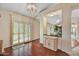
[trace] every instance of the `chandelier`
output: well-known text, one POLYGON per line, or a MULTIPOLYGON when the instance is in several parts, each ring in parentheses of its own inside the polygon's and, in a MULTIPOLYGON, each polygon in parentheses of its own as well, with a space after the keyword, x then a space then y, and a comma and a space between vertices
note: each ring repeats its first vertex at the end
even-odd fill
POLYGON ((34 3, 27 3, 27 10, 26 8, 27 12, 28 13, 30 14, 28 15, 34 17, 37 11, 37 5, 34 3))

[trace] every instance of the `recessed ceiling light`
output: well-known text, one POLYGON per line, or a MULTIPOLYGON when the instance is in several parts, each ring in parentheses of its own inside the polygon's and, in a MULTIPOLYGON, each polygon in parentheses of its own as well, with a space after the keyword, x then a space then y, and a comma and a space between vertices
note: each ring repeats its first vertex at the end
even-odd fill
POLYGON ((57 14, 58 13, 54 12, 50 14, 47 15, 49 16, 53 16, 57 14))
POLYGON ((62 12, 62 10, 57 10, 59 11, 52 12, 47 15, 49 16, 60 15, 62 12))
POLYGON ((52 13, 50 16, 54 16, 52 13))

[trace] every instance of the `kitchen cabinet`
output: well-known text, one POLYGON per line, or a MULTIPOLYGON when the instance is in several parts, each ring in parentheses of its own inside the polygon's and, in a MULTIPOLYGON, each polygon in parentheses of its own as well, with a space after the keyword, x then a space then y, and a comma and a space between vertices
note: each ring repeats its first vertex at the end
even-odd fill
POLYGON ((45 47, 52 50, 57 51, 58 47, 58 37, 48 36, 44 36, 44 44, 43 42, 44 47, 45 47))

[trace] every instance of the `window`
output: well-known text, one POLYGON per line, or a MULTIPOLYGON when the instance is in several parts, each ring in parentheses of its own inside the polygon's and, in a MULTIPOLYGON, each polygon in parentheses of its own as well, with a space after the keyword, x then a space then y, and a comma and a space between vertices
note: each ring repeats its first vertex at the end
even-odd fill
POLYGON ((47 30, 48 34, 49 35, 53 35, 54 31, 54 26, 52 24, 48 24, 48 32, 47 30))
POLYGON ((23 42, 24 38, 23 35, 24 37, 24 30, 23 26, 24 24, 23 23, 19 23, 19 41, 20 43, 23 42))
POLYGON ((12 34, 13 44, 17 44, 18 42, 18 23, 16 22, 13 23, 13 27, 12 30, 13 28, 12 34))
POLYGON ((30 30, 31 32, 30 28, 30 24, 28 24, 21 22, 13 22, 12 25, 13 30, 12 33, 12 44, 14 45, 25 42, 30 40, 31 35, 29 34, 31 34, 30 30))

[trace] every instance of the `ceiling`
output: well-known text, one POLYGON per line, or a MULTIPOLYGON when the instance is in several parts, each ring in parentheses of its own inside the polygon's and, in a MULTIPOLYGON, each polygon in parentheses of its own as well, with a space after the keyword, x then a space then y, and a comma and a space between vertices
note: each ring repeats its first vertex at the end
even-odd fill
MULTIPOLYGON (((26 11, 27 5, 27 3, 0 3, 0 8, 4 8, 4 9, 8 10, 19 13, 26 16, 30 16, 30 12, 29 14, 27 10, 26 11)), ((36 12, 35 16, 37 16, 42 12, 48 8, 48 7, 56 5, 55 3, 36 3, 38 10, 38 12, 36 12)), ((49 17, 48 18, 49 21, 48 22, 52 24, 52 23, 55 24, 58 19, 62 20, 61 17, 58 17, 62 15, 60 15, 61 13, 59 11, 59 16, 55 16, 57 15, 49 17)), ((76 9, 72 11, 72 17, 79 17, 79 9, 76 9)), ((51 14, 53 14, 52 12, 51 14)), ((58 12, 57 11, 57 13, 58 13, 58 12)), ((61 22, 62 22, 62 21, 61 20, 61 22)))
MULTIPOLYGON (((27 8, 27 4, 29 3, 0 3, 0 8, 2 8, 16 12, 26 16, 29 16, 31 14, 29 13, 28 13, 26 9, 27 8)), ((38 10, 38 11, 35 16, 36 16, 41 12, 48 8, 50 5, 54 5, 54 3, 36 3, 38 10)))
POLYGON ((71 17, 71 22, 77 24, 79 20, 79 8, 72 10, 72 17, 71 15, 72 19, 71 17))
POLYGON ((72 10, 72 17, 79 17, 79 7, 78 9, 72 10))
POLYGON ((79 19, 79 8, 77 9, 72 10, 72 17, 71 20, 72 18, 72 23, 77 23, 79 19))
MULTIPOLYGON (((60 12, 55 13, 53 14, 57 14, 53 16, 52 17, 53 13, 48 14, 49 18, 48 16, 48 23, 53 24, 57 24, 57 20, 60 20, 60 23, 62 23, 62 15, 61 17, 62 13, 60 12)), ((79 21, 79 8, 77 9, 72 10, 71 16, 72 18, 71 17, 72 23, 76 23, 77 21, 78 19, 79 21)))
POLYGON ((52 17, 48 17, 48 23, 55 25, 56 24, 61 24, 62 20, 63 19, 58 16, 54 16, 52 17))
POLYGON ((62 24, 62 10, 59 10, 48 14, 47 17, 48 15, 48 23, 53 24, 62 24))

